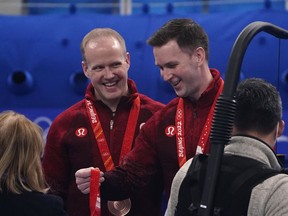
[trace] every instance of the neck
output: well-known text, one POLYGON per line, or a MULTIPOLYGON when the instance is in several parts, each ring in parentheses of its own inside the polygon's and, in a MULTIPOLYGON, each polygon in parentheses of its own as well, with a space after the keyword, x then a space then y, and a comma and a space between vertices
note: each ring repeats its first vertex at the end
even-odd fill
POLYGON ((118 105, 121 99, 121 97, 125 96, 129 96, 130 92, 129 93, 128 85, 127 85, 125 90, 121 92, 123 93, 116 98, 112 99, 106 99, 105 101, 103 97, 102 99, 98 93, 97 95, 96 89, 94 93, 95 95, 96 100, 101 100, 105 105, 109 107, 112 112, 116 112, 118 105))
POLYGON ((197 91, 193 96, 189 97, 191 101, 196 101, 200 98, 202 94, 208 87, 213 80, 213 77, 208 67, 209 66, 205 67, 205 71, 202 71, 203 75, 201 79, 201 84, 200 82, 199 87, 197 91))
POLYGON ((105 104, 109 107, 112 112, 116 112, 118 105, 120 101, 120 99, 118 99, 114 101, 105 101, 107 102, 103 101, 104 105, 105 104))
POLYGON ((275 145, 277 136, 275 135, 276 131, 274 130, 271 132, 266 134, 260 133, 256 131, 238 131, 234 129, 233 131, 233 135, 236 134, 242 134, 246 135, 245 134, 249 136, 255 137, 265 142, 266 143, 273 149, 275 145))

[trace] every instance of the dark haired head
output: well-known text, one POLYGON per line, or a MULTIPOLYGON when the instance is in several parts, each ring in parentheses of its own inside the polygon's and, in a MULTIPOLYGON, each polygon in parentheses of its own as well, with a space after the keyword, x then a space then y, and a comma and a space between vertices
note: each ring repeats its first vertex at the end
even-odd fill
POLYGON ((274 130, 277 124, 282 118, 282 104, 280 96, 276 88, 271 84, 259 78, 250 78, 242 81, 238 86, 236 92, 236 98, 237 106, 235 120, 234 125, 241 131, 245 131, 252 130, 262 134, 267 134, 274 130))
POLYGON ((179 18, 177 19, 173 19, 169 21, 165 24, 150 37, 146 42, 153 47, 160 47, 172 40, 175 40, 182 51, 192 54, 196 48, 201 47, 205 50, 206 59, 208 60, 209 55, 208 44, 208 37, 206 33, 201 26, 200 26, 192 19, 179 18))

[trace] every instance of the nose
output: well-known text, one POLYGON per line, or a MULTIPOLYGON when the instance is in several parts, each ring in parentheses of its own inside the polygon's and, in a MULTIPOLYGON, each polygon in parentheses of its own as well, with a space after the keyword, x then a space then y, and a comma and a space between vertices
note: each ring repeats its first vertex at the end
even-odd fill
POLYGON ((105 78, 110 78, 114 77, 114 75, 113 71, 110 67, 106 67, 105 70, 105 76, 104 74, 105 78))
POLYGON ((165 82, 166 81, 167 81, 171 79, 173 75, 171 75, 173 74, 169 72, 169 69, 164 69, 166 68, 160 70, 160 72, 161 76, 165 82))

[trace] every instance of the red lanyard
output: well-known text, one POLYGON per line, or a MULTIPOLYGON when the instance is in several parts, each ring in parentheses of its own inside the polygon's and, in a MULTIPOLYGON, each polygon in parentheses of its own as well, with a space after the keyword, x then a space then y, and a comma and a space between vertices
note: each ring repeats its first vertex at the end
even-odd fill
MULTIPOLYGON (((103 131, 97 112, 95 108, 89 100, 86 100, 86 107, 87 111, 90 121, 98 146, 106 171, 108 171, 114 168, 114 164, 107 142, 105 137, 103 131)), ((140 98, 138 95, 136 99, 135 99, 130 111, 123 141, 121 149, 120 157, 119 161, 121 161, 123 158, 131 149, 136 127, 140 110, 140 98)), ((91 169, 90 186, 90 216, 101 216, 101 206, 99 185, 100 169, 91 169)))
MULTIPOLYGON (((115 166, 104 134, 99 118, 97 112, 95 108, 89 100, 86 100, 86 107, 88 115, 89 115, 90 123, 92 127, 98 146, 106 171, 112 170, 115 166)), ((140 110, 140 99, 138 95, 136 99, 135 99, 130 111, 123 141, 121 149, 120 158, 119 162, 120 161, 121 161, 126 154, 131 150, 133 140, 136 127, 140 110)))
POLYGON ((176 113, 175 119, 176 131, 177 129, 176 137, 176 141, 178 156, 179 167, 181 167, 186 161, 186 148, 185 144, 184 127, 184 103, 182 98, 180 98, 178 103, 176 113))
MULTIPOLYGON (((179 167, 181 167, 186 161, 186 146, 185 142, 184 125, 184 102, 183 98, 180 98, 177 107, 175 119, 176 131, 177 129, 176 137, 176 141, 178 156, 179 167)), ((221 83, 216 96, 213 103, 211 107, 204 126, 197 146, 196 153, 197 154, 203 153, 206 147, 207 141, 209 137, 211 129, 211 125, 214 111, 217 100, 222 91, 224 83, 221 79, 221 83)))
POLYGON ((90 198, 89 202, 90 206, 90 216, 99 216, 101 215, 100 190, 99 185, 100 171, 97 167, 96 169, 91 169, 90 184, 90 198))

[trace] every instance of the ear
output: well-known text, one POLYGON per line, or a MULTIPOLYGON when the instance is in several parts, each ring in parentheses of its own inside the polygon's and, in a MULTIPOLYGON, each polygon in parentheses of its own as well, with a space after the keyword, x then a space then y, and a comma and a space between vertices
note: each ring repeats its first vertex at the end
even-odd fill
POLYGON ((198 47, 194 52, 194 54, 196 58, 197 63, 199 64, 203 64, 204 62, 205 61, 206 61, 205 55, 205 51, 202 47, 198 47))
POLYGON ((127 63, 130 68, 130 53, 128 52, 126 52, 125 62, 127 63))
POLYGON ((285 122, 282 120, 281 119, 278 123, 278 126, 277 137, 280 137, 284 131, 285 126, 285 122))
POLYGON ((88 67, 86 63, 84 62, 86 61, 82 61, 81 63, 83 72, 84 72, 85 76, 89 79, 90 79, 90 76, 88 72, 88 67))

